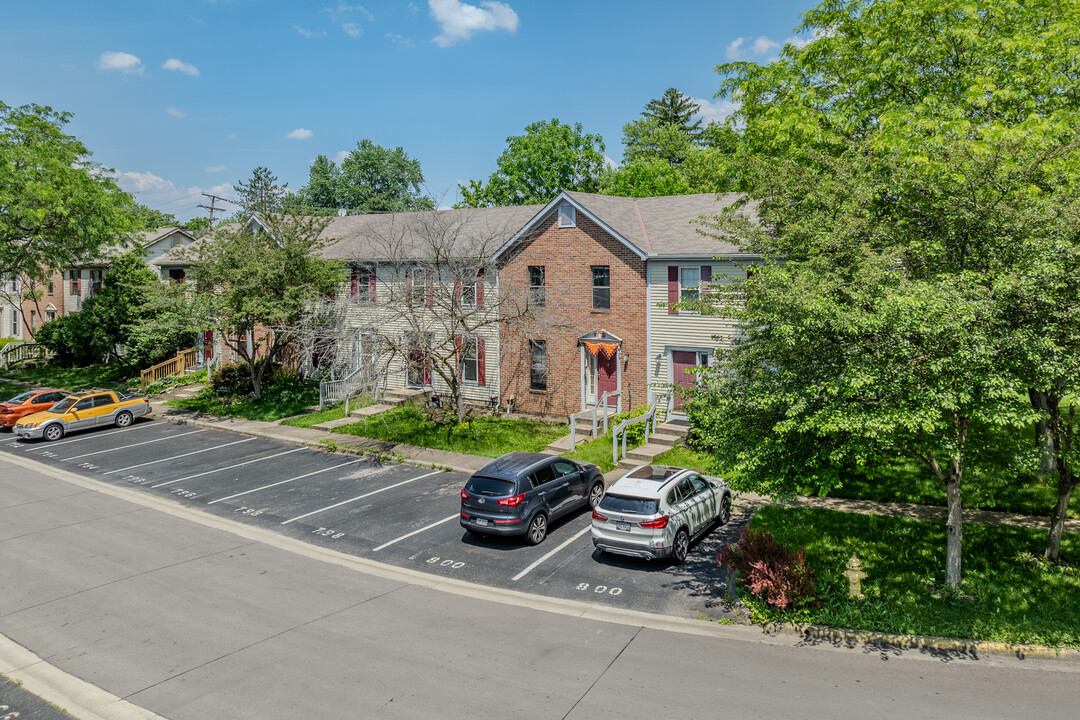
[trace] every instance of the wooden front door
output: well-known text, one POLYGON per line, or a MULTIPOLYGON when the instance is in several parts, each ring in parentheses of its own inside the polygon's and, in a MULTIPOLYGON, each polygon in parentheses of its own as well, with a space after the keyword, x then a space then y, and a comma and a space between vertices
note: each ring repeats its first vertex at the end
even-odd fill
POLYGON ((203 344, 202 351, 203 362, 207 362, 213 359, 214 355, 214 334, 212 330, 203 332, 202 346, 203 344))
MULTIPOLYGON (((597 385, 597 400, 607 392, 614 394, 618 390, 617 359, 618 353, 614 353, 609 358, 601 352, 596 355, 597 385)), ((618 397, 609 397, 606 404, 610 407, 616 407, 618 403, 618 397)))
MULTIPOLYGON (((692 373, 685 372, 697 368, 699 353, 690 351, 672 351, 673 384, 677 387, 688 388, 693 387, 697 377, 692 373)), ((674 401, 673 410, 680 411, 683 405, 683 398, 677 390, 674 395, 674 401)))

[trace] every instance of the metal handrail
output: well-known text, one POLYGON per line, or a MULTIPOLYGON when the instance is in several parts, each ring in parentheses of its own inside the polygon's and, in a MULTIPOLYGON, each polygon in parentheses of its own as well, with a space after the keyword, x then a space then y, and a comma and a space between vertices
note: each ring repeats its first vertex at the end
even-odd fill
POLYGON ((627 452, 626 443, 627 428, 632 425, 645 422, 645 442, 647 445, 650 432, 650 421, 652 425, 652 433, 656 432, 655 419, 657 407, 655 403, 647 413, 641 416, 622 421, 612 432, 612 441, 613 464, 618 464, 619 460, 619 447, 618 442, 619 434, 622 434, 621 448, 623 457, 625 457, 627 452))
POLYGON ((604 429, 604 433, 607 433, 608 425, 609 408, 607 404, 609 398, 619 397, 621 401, 621 391, 607 391, 601 396, 599 400, 591 409, 572 414, 569 417, 571 432, 570 450, 572 451, 576 446, 576 421, 591 414, 592 418, 592 437, 594 440, 597 436, 597 412, 600 407, 604 407, 603 419, 604 429))
MULTIPOLYGON (((343 378, 320 381, 319 386, 319 406, 321 411, 325 406, 339 403, 343 401, 348 403, 349 398, 363 391, 368 391, 378 400, 380 395, 379 388, 380 375, 376 372, 373 366, 363 365, 343 378)), ((383 380, 383 388, 385 391, 385 374, 383 380)))

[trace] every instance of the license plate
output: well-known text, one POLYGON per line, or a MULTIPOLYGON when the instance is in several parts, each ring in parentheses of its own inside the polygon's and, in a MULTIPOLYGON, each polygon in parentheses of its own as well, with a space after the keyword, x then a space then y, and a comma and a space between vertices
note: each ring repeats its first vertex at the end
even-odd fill
POLYGON ((476 518, 475 523, 480 526, 485 526, 485 527, 489 525, 489 520, 482 518, 476 518))
POLYGON ((617 530, 630 532, 631 526, 629 522, 616 521, 615 525, 617 530))

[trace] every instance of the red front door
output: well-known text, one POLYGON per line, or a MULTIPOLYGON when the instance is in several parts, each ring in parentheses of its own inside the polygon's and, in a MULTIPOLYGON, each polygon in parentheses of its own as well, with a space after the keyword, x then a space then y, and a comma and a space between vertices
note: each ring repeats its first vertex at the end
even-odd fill
MULTIPOLYGON (((688 388, 694 386, 696 375, 685 372, 698 366, 698 353, 687 351, 672 351, 673 383, 678 387, 688 388)), ((674 396, 674 404, 673 409, 677 411, 683 407, 683 399, 677 390, 674 396)))
MULTIPOLYGON (((603 352, 599 352, 596 357, 597 365, 597 384, 598 400, 607 392, 614 394, 618 389, 617 364, 617 353, 613 353, 611 357, 605 356, 603 352)), ((616 407, 618 403, 618 397, 609 397, 606 404, 610 407, 616 407)))
POLYGON ((203 361, 205 362, 211 360, 214 355, 214 334, 212 330, 204 332, 202 341, 203 347, 203 361))

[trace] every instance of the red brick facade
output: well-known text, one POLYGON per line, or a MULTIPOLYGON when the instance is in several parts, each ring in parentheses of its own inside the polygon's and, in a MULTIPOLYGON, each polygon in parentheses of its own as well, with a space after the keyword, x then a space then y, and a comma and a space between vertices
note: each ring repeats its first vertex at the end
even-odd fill
POLYGON ((619 360, 622 377, 623 410, 647 403, 646 286, 646 265, 644 260, 581 213, 577 213, 575 228, 557 228, 555 211, 533 231, 531 236, 501 259, 499 274, 500 292, 518 290, 529 287, 529 266, 544 266, 546 305, 524 320, 504 321, 500 328, 500 392, 503 402, 513 396, 515 411, 549 416, 564 416, 582 409, 581 357, 578 337, 602 330, 623 340, 619 360), (547 391, 530 390, 529 340, 546 340, 547 391), (610 267, 610 309, 593 310, 592 266, 610 267))
MULTIPOLYGON (((53 317, 60 317, 65 315, 65 278, 62 272, 53 272, 50 276, 52 283, 52 291, 50 292, 48 282, 38 285, 35 289, 41 291, 42 295, 38 301, 28 300, 22 300, 20 308, 21 315, 20 320, 22 339, 29 341, 32 337, 26 326, 32 325, 35 332, 46 322, 51 319, 48 313, 53 312, 53 317), (51 304, 53 310, 48 309, 51 304)), ((24 292, 28 288, 26 284, 28 282, 24 276, 23 283, 24 292)))

